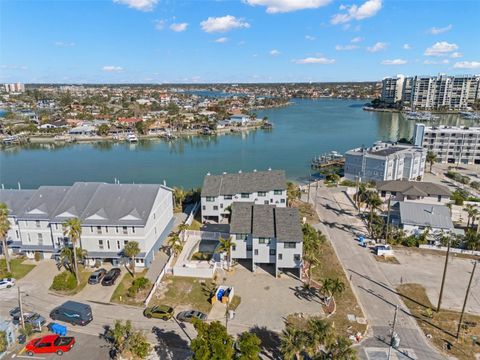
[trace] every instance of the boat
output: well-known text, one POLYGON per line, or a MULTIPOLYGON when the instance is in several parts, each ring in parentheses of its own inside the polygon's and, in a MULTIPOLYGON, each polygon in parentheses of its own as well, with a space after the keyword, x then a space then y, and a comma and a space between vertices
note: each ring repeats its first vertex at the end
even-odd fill
POLYGON ((138 142, 138 139, 136 135, 134 134, 128 134, 126 138, 126 140, 130 143, 134 143, 138 142))
POLYGON ((272 123, 271 123, 267 121, 266 121, 262 124, 261 128, 264 129, 268 129, 268 130, 273 128, 273 127, 272 123))
POLYGON ((480 120, 480 113, 478 112, 460 112, 459 114, 463 119, 470 120, 480 120))
POLYGON ((18 136, 12 135, 13 136, 8 136, 4 138, 2 142, 3 142, 4 145, 10 145, 19 144, 20 142, 18 136))
POLYGON ((430 113, 431 112, 421 112, 412 111, 404 113, 406 118, 409 120, 424 121, 430 121, 437 120, 439 117, 430 113))
POLYGON ((313 158, 311 162, 311 167, 314 169, 322 168, 337 165, 342 165, 346 161, 345 160, 344 156, 336 151, 330 151, 332 152, 322 154, 313 158))

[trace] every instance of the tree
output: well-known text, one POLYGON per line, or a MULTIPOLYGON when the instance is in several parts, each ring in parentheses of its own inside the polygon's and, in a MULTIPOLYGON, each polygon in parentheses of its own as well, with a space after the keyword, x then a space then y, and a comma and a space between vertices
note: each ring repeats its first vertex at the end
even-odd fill
POLYGON ((142 135, 146 135, 148 131, 148 127, 145 121, 139 121, 135 123, 135 128, 138 133, 142 135))
POLYGON ((333 335, 332 324, 323 319, 317 318, 311 318, 308 322, 308 330, 310 341, 308 350, 309 354, 314 354, 318 352, 322 346, 331 342, 333 335))
POLYGON ((342 337, 338 337, 333 341, 329 342, 326 347, 326 355, 325 359, 346 360, 353 360, 357 359, 356 352, 352 347, 352 343, 349 339, 342 337))
POLYGON ((170 235, 170 236, 167 240, 167 245, 170 249, 171 254, 177 255, 182 251, 183 247, 183 246, 181 243, 179 235, 176 233, 174 233, 170 235))
POLYGON ((6 352, 8 344, 7 341, 6 332, 4 331, 0 331, 0 354, 2 354, 5 352, 6 352))
POLYGON ((182 206, 184 199, 185 201, 186 194, 184 190, 182 188, 174 187, 173 193, 174 201, 174 207, 177 208, 178 206, 182 206))
POLYGON ((281 335, 280 349, 283 355, 285 360, 290 360, 294 358, 300 360, 301 358, 301 352, 305 351, 308 340, 308 335, 306 331, 300 330, 291 324, 287 324, 281 335))
POLYGON ((479 250, 480 248, 480 234, 476 232, 472 229, 468 229, 465 234, 464 238, 463 239, 463 244, 466 249, 471 250, 479 250))
MULTIPOLYGON (((80 239, 82 230, 81 229, 81 224, 79 218, 71 218, 65 222, 65 228, 64 235, 68 236, 72 244, 75 250, 80 239)), ((73 257, 74 259, 73 263, 75 275, 77 283, 77 287, 80 283, 80 280, 78 271, 77 256, 77 252, 73 250, 73 257)))
POLYGON ((227 238, 226 239, 222 238, 219 239, 220 244, 216 250, 217 254, 223 252, 227 254, 227 269, 230 270, 231 262, 231 255, 232 247, 236 245, 233 241, 231 236, 227 238))
MULTIPOLYGON (((60 253, 60 257, 61 263, 65 265, 64 266, 68 267, 68 269, 71 273, 75 274, 75 265, 74 267, 75 257, 72 249, 68 247, 63 247, 60 253)), ((81 261, 85 259, 87 255, 87 251, 83 249, 79 248, 75 248, 76 257, 77 261, 81 261)))
POLYGON ((287 198, 289 206, 291 206, 293 200, 295 200, 300 199, 301 195, 301 193, 300 189, 297 185, 292 182, 287 182, 287 198))
POLYGON ((112 345, 112 349, 115 353, 115 354, 128 359, 144 359, 149 355, 151 348, 144 333, 140 331, 135 330, 132 325, 130 320, 127 320, 125 324, 120 320, 116 320, 113 328, 108 330, 106 334, 112 345))
POLYGON ((468 219, 467 222, 467 228, 470 227, 470 223, 472 225, 472 229, 476 218, 479 213, 478 209, 473 205, 471 204, 467 204, 463 210, 467 212, 468 219))
POLYGON ((370 207, 370 213, 368 225, 371 232, 372 226, 373 216, 376 209, 380 207, 383 203, 378 194, 376 191, 371 190, 367 192, 366 201, 367 207, 370 207))
POLYGON ((233 346, 234 342, 232 336, 228 334, 226 328, 220 322, 216 321, 209 323, 203 322, 195 319, 193 323, 197 333, 197 337, 191 341, 190 346, 193 353, 192 360, 226 360, 233 359, 234 353, 235 351, 233 346))
POLYGON ((323 282, 322 286, 322 290, 327 293, 330 297, 334 297, 334 295, 342 293, 345 289, 345 284, 338 278, 326 278, 323 282))
POLYGON ((308 266, 307 270, 308 274, 308 286, 312 285, 311 284, 312 272, 313 268, 319 264, 319 260, 318 255, 320 254, 322 245, 327 241, 325 235, 315 229, 309 224, 304 224, 302 228, 303 236, 303 258, 305 262, 307 262, 308 266))
POLYGON ((432 168, 434 163, 436 162, 437 158, 436 154, 434 152, 430 151, 428 151, 426 156, 426 160, 429 164, 430 167, 429 172, 432 173, 432 168))
POLYGON ((10 262, 7 244, 7 235, 11 225, 8 216, 9 213, 7 205, 4 203, 0 203, 0 238, 2 242, 2 249, 5 257, 7 272, 10 273, 11 271, 10 262))
POLYGON ((259 355, 261 351, 261 341, 256 334, 251 333, 247 332, 243 332, 238 338, 236 343, 237 353, 235 359, 240 360, 258 360, 260 359, 259 355))
POLYGON ((97 130, 97 134, 100 136, 107 136, 109 131, 109 126, 107 124, 103 124, 99 126, 97 130))
POLYGON ((135 257, 140 253, 140 249, 139 244, 137 241, 129 241, 125 246, 123 251, 124 255, 130 259, 131 270, 132 272, 132 276, 134 276, 135 272, 135 257))

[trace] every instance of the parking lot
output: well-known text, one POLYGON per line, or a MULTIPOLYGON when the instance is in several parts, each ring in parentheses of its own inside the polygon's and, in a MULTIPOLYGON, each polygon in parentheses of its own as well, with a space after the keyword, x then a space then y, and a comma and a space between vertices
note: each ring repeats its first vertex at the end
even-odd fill
MULTIPOLYGON (((405 249, 395 250, 394 255, 401 264, 378 263, 382 270, 394 286, 407 283, 417 283, 423 285, 426 289, 429 299, 432 304, 436 305, 438 300, 445 259, 445 253, 432 254, 415 248, 416 249, 405 249)), ((454 310, 461 310, 466 290, 473 265, 472 260, 451 256, 449 261, 442 303, 442 307, 454 310)), ((477 273, 473 281, 471 290, 466 309, 466 311, 475 314, 480 314, 480 273, 477 273)))

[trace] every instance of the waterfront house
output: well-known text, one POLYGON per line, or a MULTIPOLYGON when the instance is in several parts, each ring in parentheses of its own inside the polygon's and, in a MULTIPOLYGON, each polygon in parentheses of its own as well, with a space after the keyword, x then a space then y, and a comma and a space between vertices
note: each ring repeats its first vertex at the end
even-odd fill
POLYGON ((361 147, 347 151, 345 155, 345 178, 349 180, 371 181, 404 180, 419 180, 423 178, 427 151, 423 148, 406 144, 381 142, 376 142, 372 147, 368 148, 361 147))
POLYGON ((251 121, 251 120, 250 116, 243 114, 239 114, 237 115, 233 115, 228 119, 231 125, 236 126, 244 126, 248 125, 251 121))
POLYGON ((249 202, 235 202, 232 206, 232 213, 230 227, 230 233, 235 244, 232 249, 232 259, 241 260, 246 260, 254 272, 257 266, 273 265, 275 276, 282 270, 292 270, 299 272, 302 264, 303 242, 303 235, 301 227, 300 217, 298 209, 277 207, 272 205, 260 205, 249 202))
POLYGON ((205 176, 201 194, 202 216, 202 222, 208 221, 221 222, 228 218, 230 206, 235 202, 251 202, 257 204, 265 204, 274 205, 278 207, 286 207, 287 197, 285 172, 281 170, 270 170, 266 171, 256 171, 248 173, 241 172, 230 174, 224 173, 221 175, 209 175, 205 176))
POLYGON ((0 202, 5 202, 9 208, 10 220, 13 225, 8 235, 9 246, 15 252, 22 253, 32 259, 37 251, 44 258, 51 258, 57 256, 63 247, 70 245, 70 240, 64 234, 64 223, 70 218, 79 218, 82 225, 82 234, 78 245, 87 251, 87 258, 89 263, 108 261, 115 265, 122 260, 124 247, 128 241, 138 241, 141 252, 135 259, 136 266, 149 266, 154 257, 154 253, 159 249, 173 227, 173 199, 171 190, 161 185, 139 184, 115 184, 78 182, 70 186, 43 186, 35 190, 0 190, 0 202))
POLYGON ((421 182, 402 180, 394 180, 390 181, 381 182, 377 184, 377 189, 381 198, 385 200, 391 197, 391 200, 398 201, 440 204, 446 204, 450 201, 451 191, 445 186, 429 182, 421 182))
POLYGON ((94 126, 88 125, 80 125, 82 126, 78 126, 69 130, 69 134, 71 135, 82 136, 91 136, 96 135, 96 129, 94 126))

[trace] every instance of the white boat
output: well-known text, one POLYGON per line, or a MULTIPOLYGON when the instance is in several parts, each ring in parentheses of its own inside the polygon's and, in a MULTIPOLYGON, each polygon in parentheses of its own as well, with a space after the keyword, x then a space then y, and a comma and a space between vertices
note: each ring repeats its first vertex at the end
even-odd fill
POLYGON ((136 135, 134 134, 128 134, 126 138, 127 141, 131 143, 138 142, 138 139, 136 135))

